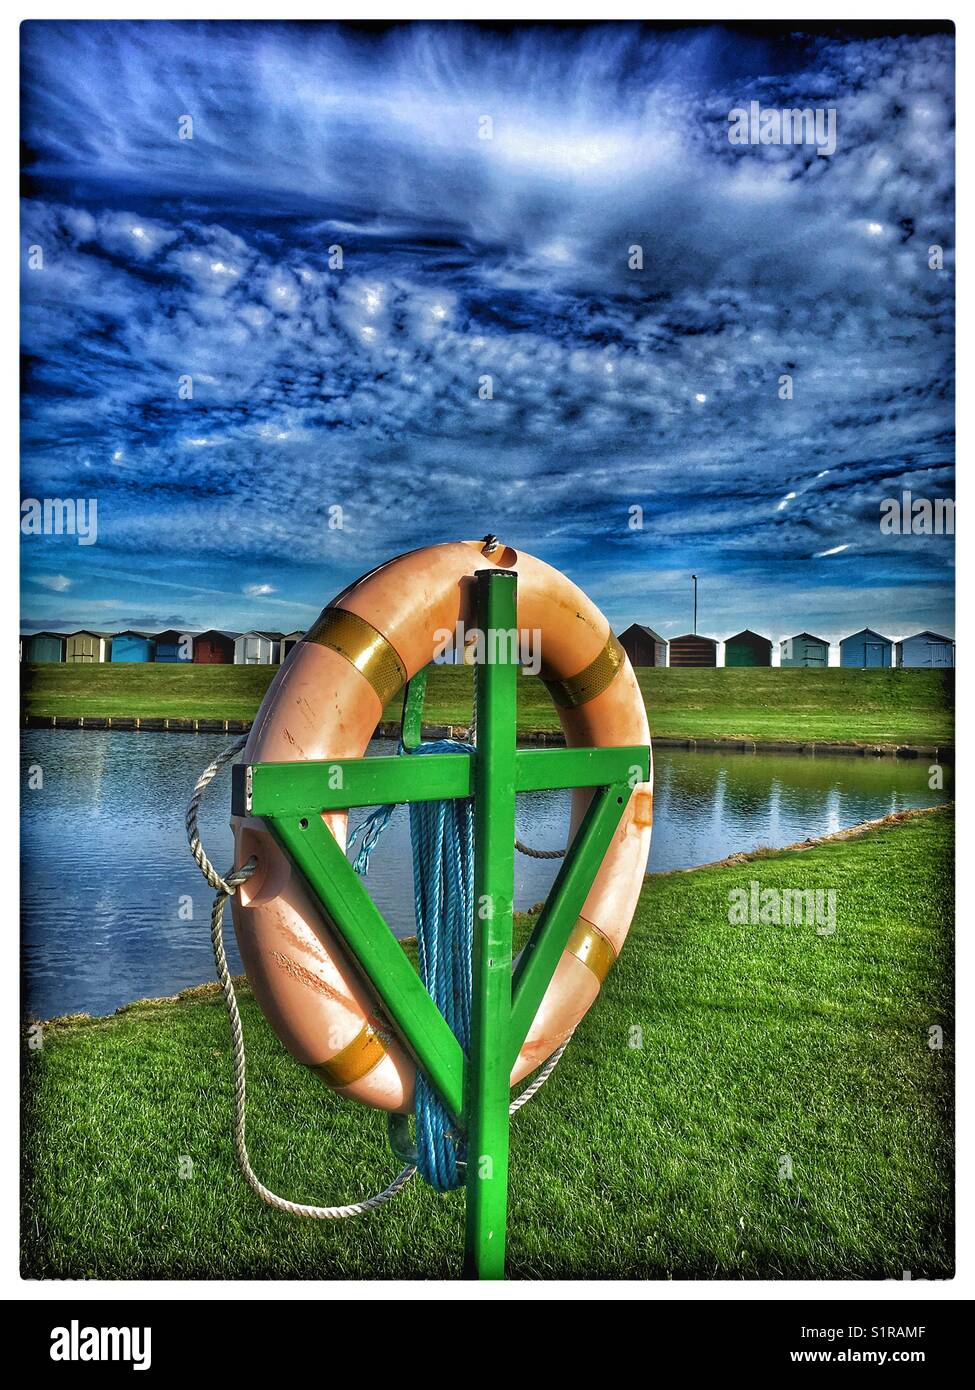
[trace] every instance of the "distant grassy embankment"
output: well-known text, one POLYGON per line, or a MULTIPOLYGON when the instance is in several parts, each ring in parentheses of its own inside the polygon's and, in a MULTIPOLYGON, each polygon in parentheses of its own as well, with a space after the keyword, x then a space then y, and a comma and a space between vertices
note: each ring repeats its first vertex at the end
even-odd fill
MULTIPOLYGON (((518 1278, 887 1278, 946 1278, 952 1274, 952 817, 942 810, 844 842, 760 855, 744 864, 650 877, 643 890, 629 941, 549 1084, 513 1121, 509 1275, 518 1278), (730 925, 729 889, 749 889, 753 879, 764 889, 836 889, 836 932, 822 935, 812 926, 730 925), (933 1025, 945 1028, 943 1049, 929 1046, 933 1025)), ((247 1187, 233 1160, 230 1032, 222 999, 209 987, 170 1001, 143 1002, 109 1018, 64 1020, 44 1027, 43 1046, 24 1053, 26 1098, 23 1274, 32 1278, 432 1278, 458 1275, 463 1240, 464 1198, 436 1194, 417 1179, 390 1206, 354 1222, 300 1222, 264 1206, 247 1187)), ((249 1141, 256 1171, 274 1189, 298 1201, 345 1202, 375 1191, 395 1173, 382 1115, 338 1098, 285 1053, 244 987, 240 1002, 249 1054, 249 1141)))
POLYGON ((26 715, 161 718, 252 719, 278 667, 267 666, 144 664, 79 664, 37 664, 25 668, 22 686, 24 711, 26 715))
MULTIPOLYGON (((641 669, 639 676, 654 736, 861 744, 948 744, 954 739, 954 671, 758 669, 673 670, 641 669)), ((25 667, 24 713, 35 716, 252 719, 277 668, 252 666, 86 665, 48 665, 25 667)), ((434 667, 428 689, 424 718, 434 724, 467 725, 470 716, 471 674, 468 668, 434 667)), ((541 681, 523 677, 519 684, 519 727, 523 732, 553 730, 559 727, 550 698, 541 681)), ((399 717, 398 700, 386 711, 389 718, 399 717)))

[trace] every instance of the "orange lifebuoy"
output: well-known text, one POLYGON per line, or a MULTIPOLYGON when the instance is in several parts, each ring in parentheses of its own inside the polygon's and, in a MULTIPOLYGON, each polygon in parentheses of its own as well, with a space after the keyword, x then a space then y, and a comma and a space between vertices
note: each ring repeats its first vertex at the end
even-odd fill
MULTIPOLYGON (((561 573, 535 558, 500 545, 487 554, 482 542, 454 542, 413 551, 382 565, 342 592, 324 611, 278 672, 258 713, 243 755, 246 762, 361 758, 390 698, 430 661, 443 631, 473 626, 474 573, 493 564, 518 574, 518 628, 541 634, 541 676, 553 696, 567 745, 599 747, 650 745, 644 701, 629 661, 597 607, 561 573)), ((256 855, 257 869, 232 900, 234 927, 247 976, 263 1012, 289 1051, 340 1093, 386 1111, 409 1112, 414 1106, 415 1063, 403 1047, 375 1027, 376 1004, 294 867, 259 819, 234 819, 236 865, 256 855)), ((539 1066, 568 1038, 593 1001, 629 930, 648 860, 652 818, 652 780, 636 785, 511 1074, 512 1085, 539 1066)), ((591 790, 573 792, 569 842, 589 805, 591 790)), ((339 843, 345 845, 347 815, 327 812, 324 819, 339 843)))

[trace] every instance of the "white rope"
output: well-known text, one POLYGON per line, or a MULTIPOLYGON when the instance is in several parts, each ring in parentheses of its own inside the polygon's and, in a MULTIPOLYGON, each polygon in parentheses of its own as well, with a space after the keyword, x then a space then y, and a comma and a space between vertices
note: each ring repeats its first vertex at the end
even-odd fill
MULTIPOLYGON (((216 894, 211 917, 211 935, 218 975, 227 1005, 231 1029, 233 1057, 235 1113, 234 1134, 235 1148, 240 1167, 248 1184, 266 1203, 290 1215, 318 1220, 340 1220, 362 1215, 379 1207, 398 1193, 415 1173, 415 1165, 409 1164, 380 1192, 359 1202, 345 1205, 321 1206, 293 1202, 278 1195, 261 1182, 252 1168, 246 1144, 246 1062, 244 1038, 237 1000, 223 945, 222 922, 228 894, 221 891, 216 894)), ((232 893, 252 873, 257 861, 252 860, 242 869, 227 876, 232 893)))
POLYGON ((572 1036, 571 1033, 568 1039, 551 1055, 535 1078, 519 1095, 509 1106, 509 1116, 513 1116, 522 1106, 529 1102, 551 1076, 567 1048, 572 1036))
MULTIPOLYGON (((186 827, 191 852, 203 875, 216 891, 211 917, 211 939, 217 973, 227 1007, 231 1031, 234 1081, 234 1142, 239 1165, 247 1182, 259 1197, 270 1205, 290 1215, 318 1220, 340 1220, 362 1215, 379 1207, 396 1195, 414 1175, 417 1166, 409 1162, 382 1191, 359 1202, 336 1206, 320 1206, 293 1202, 275 1193, 260 1181, 251 1164, 246 1141, 246 1054, 241 1017, 223 942, 223 919, 226 902, 253 873, 257 865, 255 857, 223 877, 218 874, 202 847, 198 826, 199 809, 207 789, 221 768, 241 750, 247 740, 245 735, 221 752, 199 777, 186 812, 186 827)), ((509 1105, 509 1117, 513 1115, 534 1096, 550 1077, 571 1040, 571 1035, 548 1060, 531 1083, 509 1105)))
POLYGON ((221 752, 198 778, 186 812, 185 824, 190 848, 193 857, 210 886, 229 897, 234 891, 217 872, 203 849, 198 828, 198 812, 207 788, 222 766, 233 758, 244 747, 248 735, 244 735, 221 752))

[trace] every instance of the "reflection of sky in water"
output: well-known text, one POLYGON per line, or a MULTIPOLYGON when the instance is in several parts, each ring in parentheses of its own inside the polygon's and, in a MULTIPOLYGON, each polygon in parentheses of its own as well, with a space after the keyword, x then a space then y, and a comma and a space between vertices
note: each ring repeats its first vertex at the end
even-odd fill
MULTIPOLYGON (((183 827, 184 808, 199 771, 228 742, 225 735, 33 730, 23 736, 23 763, 43 767, 44 789, 23 792, 23 927, 26 1011, 41 1017, 79 1010, 102 1014, 142 996, 167 994, 214 977, 209 940, 210 892, 188 854, 183 827), (194 920, 181 920, 180 908, 190 896, 194 920)), ((951 794, 950 769, 945 792, 930 791, 926 761, 727 754, 661 749, 656 754, 655 822, 650 870, 658 871, 714 861, 734 851, 792 843, 902 809, 933 804, 951 794)), ((373 857, 367 886, 399 935, 413 928, 408 812, 396 811, 373 857)), ((540 792, 518 798, 518 836, 538 849, 562 846, 568 819, 568 793, 540 792)), ((229 827, 229 774, 221 776, 200 817, 204 841, 218 869, 230 866, 232 843, 229 827)), ((523 909, 545 897, 559 861, 538 861, 516 856, 516 904, 523 909)), ((228 946, 233 969, 240 969, 230 932, 228 946)), ((396 745, 375 743, 370 751, 393 752, 396 745)))

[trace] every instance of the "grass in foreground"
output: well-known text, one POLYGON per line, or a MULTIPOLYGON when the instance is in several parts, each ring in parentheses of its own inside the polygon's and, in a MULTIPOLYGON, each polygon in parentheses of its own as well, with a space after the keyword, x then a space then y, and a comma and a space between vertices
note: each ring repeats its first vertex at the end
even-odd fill
MULTIPOLYGON (((910 670, 865 671, 853 670, 757 669, 675 670, 641 669, 639 676, 654 736, 859 743, 939 744, 953 740, 954 672, 910 670)), ((252 719, 277 668, 233 666, 59 665, 32 665, 24 673, 24 712, 34 715, 252 719)), ((435 667, 430 678, 424 715, 430 723, 466 725, 471 717, 471 674, 469 668, 435 667)), ((522 732, 558 729, 556 714, 546 688, 535 678, 519 679, 519 726, 522 732)), ((399 718, 398 699, 387 709, 387 718, 399 718)))
MULTIPOLYGON (((951 816, 939 811, 850 841, 799 852, 776 852, 740 866, 655 877, 647 882, 627 947, 551 1082, 513 1122, 510 1277, 787 1278, 946 1277, 951 1271, 951 816), (810 927, 738 927, 727 924, 728 890, 754 879, 766 887, 834 887, 838 896, 838 930, 823 938, 810 927), (928 1028, 944 1026, 945 1049, 929 1049, 928 1028)), ((438 1196, 417 1181, 382 1211, 350 1222, 321 1224, 288 1218, 259 1203, 236 1170, 231 1139, 230 1049, 222 1000, 207 995, 138 1006, 111 1018, 48 1025, 43 1049, 25 1056, 27 1104, 24 1273, 42 1277, 383 1278, 457 1276, 463 1243, 463 1195, 438 1196)), ((377 1191, 395 1172, 380 1115, 338 1100, 285 1055, 247 993, 242 1002, 250 1065, 250 1143, 256 1170, 274 1189, 298 1200, 333 1203, 377 1191)))

